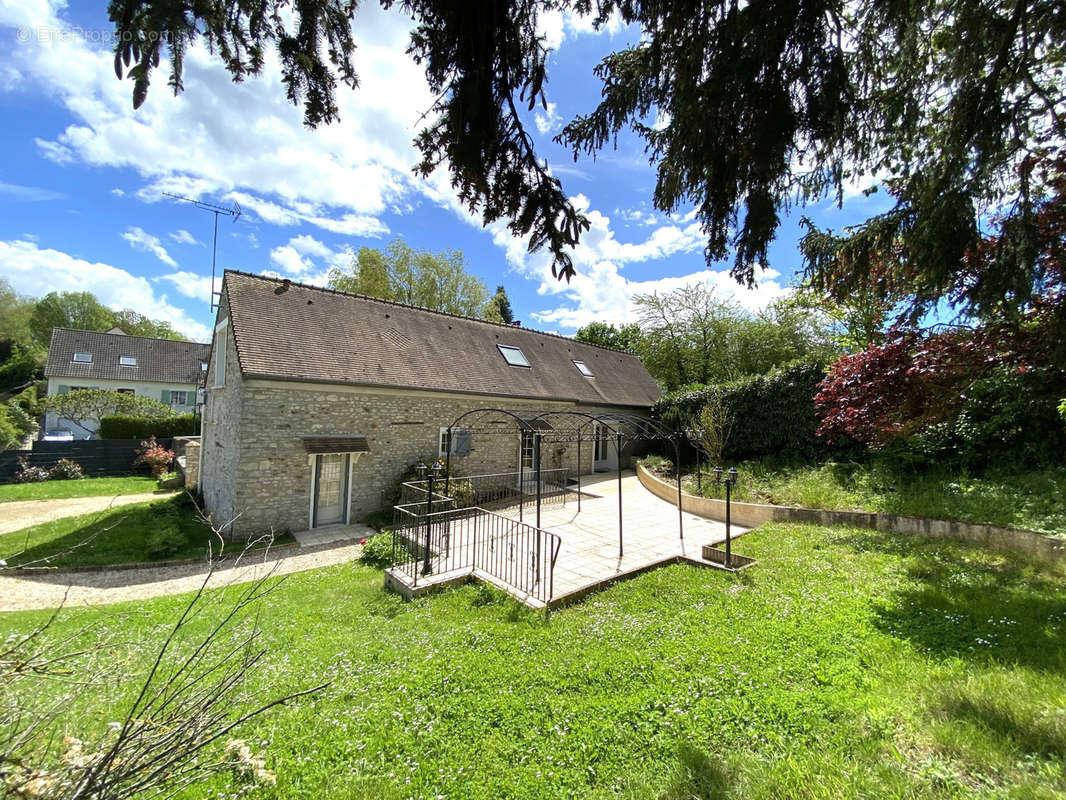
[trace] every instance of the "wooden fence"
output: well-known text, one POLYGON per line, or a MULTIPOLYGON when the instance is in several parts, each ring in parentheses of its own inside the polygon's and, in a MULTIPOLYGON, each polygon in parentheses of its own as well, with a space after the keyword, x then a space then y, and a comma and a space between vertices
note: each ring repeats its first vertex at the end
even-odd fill
MULTIPOLYGON (((32 449, 0 452, 0 483, 10 483, 19 470, 19 460, 24 458, 28 465, 49 468, 61 459, 66 458, 77 462, 83 469, 86 475, 95 477, 140 474, 148 474, 148 469, 143 465, 133 466, 137 451, 141 445, 141 440, 80 440, 61 442, 36 441, 32 449)), ((167 448, 171 447, 172 439, 166 438, 156 440, 167 448)))

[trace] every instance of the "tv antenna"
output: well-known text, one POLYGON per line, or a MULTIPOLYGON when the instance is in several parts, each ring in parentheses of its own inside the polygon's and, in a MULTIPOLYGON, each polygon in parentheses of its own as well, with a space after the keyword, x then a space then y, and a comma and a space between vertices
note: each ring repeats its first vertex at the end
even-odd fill
POLYGON ((221 291, 215 291, 217 244, 217 236, 218 220, 220 215, 232 217, 232 222, 236 223, 243 211, 235 200, 232 209, 192 198, 181 196, 168 192, 162 192, 166 196, 178 200, 192 203, 196 208, 210 212, 214 214, 214 222, 212 252, 212 266, 210 304, 210 310, 214 311, 219 307, 215 297, 221 298, 221 291))

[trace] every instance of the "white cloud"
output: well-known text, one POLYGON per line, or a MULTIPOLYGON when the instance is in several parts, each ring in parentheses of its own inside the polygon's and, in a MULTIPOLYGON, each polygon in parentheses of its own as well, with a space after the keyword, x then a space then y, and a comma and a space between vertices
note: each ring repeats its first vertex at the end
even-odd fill
POLYGON ((25 202, 41 202, 65 198, 65 194, 53 190, 37 187, 12 184, 0 181, 0 194, 25 202))
POLYGON ((305 255, 322 258, 332 255, 332 250, 320 241, 308 235, 299 235, 289 240, 289 245, 298 252, 305 255))
POLYGON ((272 249, 270 253, 270 261, 283 272, 293 275, 301 275, 312 270, 315 266, 310 259, 303 256, 292 245, 283 245, 272 249))
POLYGON ((150 318, 168 322, 185 335, 199 341, 209 341, 210 328, 169 302, 165 294, 157 295, 150 281, 108 264, 87 261, 54 249, 39 249, 35 243, 26 240, 0 241, 0 261, 4 266, 4 276, 19 293, 35 296, 41 296, 51 291, 90 291, 103 303, 114 310, 130 308, 150 318))
POLYGON ((74 160, 74 155, 70 148, 63 145, 57 142, 43 140, 39 138, 35 138, 35 142, 43 157, 53 162, 61 165, 69 163, 74 160))
POLYGON ((635 320, 633 299, 636 295, 666 291, 697 283, 710 283, 721 297, 729 298, 754 311, 790 291, 778 282, 779 273, 771 270, 762 271, 757 289, 748 290, 738 285, 725 270, 700 269, 686 274, 650 280, 633 280, 621 274, 626 264, 659 260, 673 255, 697 253, 701 264, 705 238, 696 223, 660 225, 641 242, 619 242, 610 226, 610 218, 598 211, 590 211, 588 199, 579 194, 571 201, 588 216, 591 226, 571 253, 577 274, 568 284, 551 275, 551 256, 545 252, 529 254, 523 240, 512 237, 501 222, 490 226, 495 242, 504 250, 507 261, 519 274, 539 282, 538 293, 556 300, 555 306, 531 314, 537 322, 572 329, 600 320, 623 324, 635 320))
MULTIPOLYGON (((38 140, 40 151, 51 160, 132 169, 145 181, 137 196, 146 201, 160 200, 163 190, 190 197, 236 200, 268 223, 292 226, 304 222, 346 236, 384 236, 389 230, 381 215, 406 207, 421 192, 422 182, 410 173, 419 156, 411 143, 422 112, 433 104, 423 71, 405 53, 411 20, 402 14, 369 5, 360 8, 354 28, 359 39, 354 62, 362 83, 357 90, 337 89, 341 121, 309 132, 302 124, 302 110, 287 102, 278 59, 271 51, 261 76, 235 85, 217 57, 198 44, 186 53, 183 80, 185 92, 175 98, 162 81, 170 65, 161 61, 146 103, 135 113, 130 105, 131 82, 115 80, 111 53, 74 35, 16 44, 7 55, 32 89, 56 100, 75 120, 50 141, 38 140)), ((0 19, 32 29, 65 29, 64 12, 39 3, 0 15, 0 19)))
POLYGON ((161 243, 159 238, 136 226, 127 227, 127 232, 121 234, 122 238, 128 242, 133 249, 150 253, 166 264, 172 267, 177 267, 177 263, 168 253, 161 243))
POLYGON ((124 197, 126 192, 122 189, 117 187, 110 190, 111 194, 117 197, 124 197))
POLYGON ((183 229, 178 229, 178 230, 170 233, 169 237, 176 242, 180 244, 195 245, 201 244, 191 233, 183 229))
POLYGON ((330 268, 343 268, 351 262, 352 252, 348 247, 335 251, 320 241, 308 235, 300 235, 290 239, 287 244, 273 248, 270 253, 270 261, 283 272, 299 276, 301 281, 316 283, 325 283, 330 268))
POLYGON ((562 119, 561 115, 557 111, 557 104, 553 102, 547 102, 544 111, 538 110, 535 114, 535 123, 538 130, 542 135, 547 135, 557 128, 562 119))
POLYGON ((622 31, 626 27, 618 15, 613 13, 604 24, 597 29, 594 24, 594 15, 581 16, 569 11, 554 10, 541 12, 538 17, 537 31, 544 41, 546 48, 553 50, 558 49, 565 40, 576 38, 582 35, 593 35, 606 34, 612 36, 622 31))
POLYGON ((614 214, 624 222, 630 225, 643 226, 648 226, 656 224, 661 221, 659 216, 652 212, 639 209, 616 209, 614 214))
MULTIPOLYGON (((187 271, 179 270, 179 271, 152 279, 154 282, 165 281, 171 283, 178 292, 187 297, 209 303, 211 302, 212 278, 187 271)), ((216 280, 217 288, 221 287, 221 277, 216 280)))

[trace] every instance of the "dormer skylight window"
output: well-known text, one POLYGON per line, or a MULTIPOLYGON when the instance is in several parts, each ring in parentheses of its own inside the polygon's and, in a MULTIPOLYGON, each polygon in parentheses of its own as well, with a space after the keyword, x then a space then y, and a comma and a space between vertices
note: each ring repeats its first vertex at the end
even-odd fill
POLYGON ((594 375, 584 361, 578 360, 573 360, 573 363, 578 370, 582 375, 593 379, 594 375))
POLYGON ((92 363, 92 354, 85 352, 76 352, 73 354, 72 363, 92 363))
POLYGON ((530 363, 520 348, 515 346, 510 346, 498 344, 497 347, 509 365, 519 367, 531 368, 530 363))
POLYGON ((208 368, 208 363, 205 361, 201 361, 200 364, 200 371, 202 372, 206 372, 208 368))
POLYGON ((120 366, 137 367, 137 361, 136 357, 128 356, 120 356, 119 362, 120 366))

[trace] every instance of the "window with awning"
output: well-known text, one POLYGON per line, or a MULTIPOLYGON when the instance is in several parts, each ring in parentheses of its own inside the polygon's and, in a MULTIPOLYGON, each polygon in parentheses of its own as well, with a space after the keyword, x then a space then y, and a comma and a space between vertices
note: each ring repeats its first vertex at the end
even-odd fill
POLYGON ((302 439, 307 454, 324 454, 361 453, 370 451, 367 436, 358 434, 344 434, 340 435, 306 436, 302 439))

